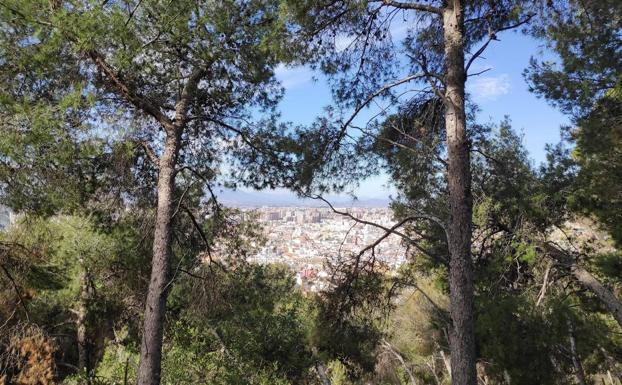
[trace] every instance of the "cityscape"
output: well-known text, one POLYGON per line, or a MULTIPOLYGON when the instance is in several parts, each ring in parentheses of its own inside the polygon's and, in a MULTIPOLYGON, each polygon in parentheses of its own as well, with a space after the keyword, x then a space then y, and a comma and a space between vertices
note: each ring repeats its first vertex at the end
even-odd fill
MULTIPOLYGON (((326 269, 326 262, 340 258, 345 258, 359 252, 376 241, 386 233, 381 227, 359 223, 344 213, 348 214, 356 218, 389 228, 395 224, 391 210, 386 207, 353 207, 336 209, 342 213, 336 213, 331 208, 291 206, 287 207, 264 206, 259 208, 242 208, 242 219, 255 219, 262 226, 265 243, 260 247, 259 252, 248 258, 248 262, 262 264, 285 264, 295 273, 297 284, 306 292, 315 292, 327 289, 329 275, 326 269)), ((381 262, 389 271, 394 271, 405 262, 406 250, 401 238, 392 233, 373 248, 376 261, 381 262)), ((16 215, 6 207, 0 205, 0 231, 10 226, 16 219, 16 215)), ((371 250, 365 253, 370 255, 371 250)))
POLYGON ((0 0, 0 385, 622 385, 622 0, 255 0, 0 0))
MULTIPOLYGON (((243 215, 258 215, 257 220, 262 224, 266 241, 258 253, 249 258, 250 262, 262 264, 281 263, 286 265, 296 272, 297 283, 306 291, 319 291, 325 289, 328 284, 327 280, 326 261, 358 253, 367 246, 372 244, 385 234, 385 230, 376 226, 360 223, 349 217, 326 208, 280 207, 264 207, 256 209, 244 209, 243 215)), ((383 263, 388 269, 395 270, 405 262, 405 247, 399 235, 391 234, 373 249, 376 260, 383 263)), ((390 228, 395 223, 390 208, 355 207, 337 210, 345 212, 358 219, 367 221, 390 228)))

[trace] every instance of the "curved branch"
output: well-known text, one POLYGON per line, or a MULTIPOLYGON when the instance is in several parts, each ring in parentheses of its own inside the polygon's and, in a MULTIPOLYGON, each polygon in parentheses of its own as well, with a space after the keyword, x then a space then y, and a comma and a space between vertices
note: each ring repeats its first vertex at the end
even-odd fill
POLYGON ((514 24, 489 31, 488 38, 484 44, 473 54, 467 63, 465 69, 465 73, 468 72, 470 67, 477 58, 481 56, 481 55, 486 49, 490 43, 494 40, 498 40, 496 34, 500 32, 516 28, 520 26, 529 22, 533 18, 535 14, 528 14, 526 18, 514 24))
POLYGON ((21 294, 19 287, 14 279, 6 267, 2 264, 0 264, 0 267, 11 282, 13 286, 19 301, 19 303, 22 307, 26 316, 27 320, 30 320, 30 316, 28 311, 23 297, 21 294))
POLYGON ((110 67, 101 54, 93 49, 85 53, 95 64, 110 80, 114 86, 118 88, 122 95, 133 105, 138 109, 155 118, 162 126, 167 131, 173 131, 175 127, 173 123, 157 106, 152 103, 145 97, 141 95, 130 86, 122 80, 112 67, 110 67))
POLYGON ((189 104, 196 92, 200 80, 205 76, 207 72, 205 68, 199 67, 192 72, 183 88, 180 99, 175 106, 175 127, 180 128, 184 126, 187 120, 187 113, 189 106, 189 104))
POLYGON ((341 211, 337 209, 325 198, 319 195, 300 194, 307 198, 324 201, 334 213, 345 216, 358 223, 372 226, 383 230, 388 233, 396 234, 403 239, 416 248, 417 250, 433 259, 439 259, 445 263, 449 262, 446 259, 441 257, 432 255, 414 240, 402 232, 398 231, 397 229, 404 224, 410 221, 418 219, 427 219, 432 221, 439 225, 444 231, 447 237, 447 230, 446 226, 440 218, 423 213, 410 216, 402 221, 400 226, 392 226, 395 228, 390 228, 376 223, 358 218, 347 212, 341 211))
POLYGON ((376 98, 388 90, 399 85, 410 82, 410 81, 421 78, 425 76, 425 74, 414 74, 395 81, 391 83, 386 84, 374 92, 358 106, 356 107, 354 111, 348 119, 344 122, 340 131, 340 138, 345 131, 352 122, 364 108, 376 98))

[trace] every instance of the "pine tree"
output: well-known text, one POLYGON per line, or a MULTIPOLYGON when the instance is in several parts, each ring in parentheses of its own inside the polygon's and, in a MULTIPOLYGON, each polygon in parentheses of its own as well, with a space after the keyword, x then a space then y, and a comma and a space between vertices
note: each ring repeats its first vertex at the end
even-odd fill
MULTIPOLYGON (((72 135, 109 138, 119 137, 140 147, 157 176, 150 186, 157 196, 151 276, 145 310, 138 384, 159 384, 163 325, 170 280, 173 216, 185 203, 176 181, 181 177, 199 180, 207 190, 214 179, 228 142, 235 142, 253 135, 248 119, 262 112, 270 113, 281 93, 272 73, 281 56, 287 58, 283 43, 287 40, 288 31, 278 18, 279 6, 277 2, 265 1, 234 2, 190 1, 32 1, 4 1, 0 6, 3 33, 0 43, 2 54, 2 121, 17 121, 2 128, 7 134, 40 133, 56 139, 72 135), (33 108, 38 112, 35 121, 31 120, 33 108)), ((27 154, 30 147, 17 147, 27 154)))
MULTIPOLYGON (((329 111, 338 117, 332 125, 319 123, 318 127, 327 139, 317 148, 315 166, 322 165, 336 174, 348 170, 349 177, 360 176, 361 172, 349 172, 353 168, 344 166, 339 153, 360 145, 346 143, 352 136, 366 140, 377 135, 377 120, 357 125, 357 115, 377 99, 384 98, 406 109, 409 100, 439 100, 442 106, 437 110, 443 131, 447 159, 442 162, 446 168, 449 212, 446 218, 438 219, 432 213, 410 212, 412 218, 432 220, 446 233, 450 257, 449 267, 452 326, 450 332, 453 384, 476 384, 473 291, 473 271, 471 258, 472 208, 470 160, 471 142, 467 121, 465 86, 468 76, 473 75, 472 65, 501 31, 517 28, 531 19, 524 2, 506 1, 497 2, 460 0, 415 2, 386 1, 305 2, 289 1, 290 11, 302 26, 302 35, 310 44, 314 61, 333 81, 333 95, 339 109, 329 111), (407 28, 406 38, 400 40, 392 36, 398 28, 407 28), (424 87, 412 89, 412 83, 424 87)), ((354 163, 365 163, 369 157, 363 154, 354 163)))

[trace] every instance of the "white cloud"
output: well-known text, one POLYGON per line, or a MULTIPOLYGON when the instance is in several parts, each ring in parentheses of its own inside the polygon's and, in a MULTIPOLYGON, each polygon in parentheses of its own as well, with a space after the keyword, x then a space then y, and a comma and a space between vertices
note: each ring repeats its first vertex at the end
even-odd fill
POLYGON ((477 77, 472 82, 468 82, 467 85, 468 90, 477 101, 490 101, 498 99, 501 96, 508 94, 511 87, 510 77, 507 73, 492 77, 477 77))
POLYGON ((304 66, 288 67, 280 63, 275 70, 275 75, 285 89, 291 89, 302 85, 312 80, 313 76, 313 71, 309 68, 304 66))

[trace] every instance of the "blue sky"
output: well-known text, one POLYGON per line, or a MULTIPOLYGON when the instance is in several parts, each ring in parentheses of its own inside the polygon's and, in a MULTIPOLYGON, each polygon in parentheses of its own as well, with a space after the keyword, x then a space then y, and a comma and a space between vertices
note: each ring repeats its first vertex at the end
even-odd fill
MULTIPOLYGON (((482 75, 471 77, 467 83, 467 90, 481 109, 477 119, 481 122, 499 122, 506 115, 510 117, 514 129, 524 135, 524 143, 536 165, 545 160, 545 144, 558 142, 560 137, 560 126, 568 123, 568 119, 557 110, 530 92, 522 74, 531 56, 553 58, 552 54, 545 49, 540 42, 516 32, 506 32, 498 36, 500 41, 493 41, 482 57, 474 63, 472 73, 488 68, 492 68, 482 75)), ((277 71, 277 76, 286 90, 285 96, 280 105, 280 109, 284 120, 307 125, 317 116, 321 114, 324 107, 331 104, 330 92, 324 78, 304 67, 286 68, 281 66, 277 71)), ((355 192, 360 198, 385 198, 394 193, 393 189, 384 187, 388 180, 387 175, 381 175, 362 182, 355 192)))

